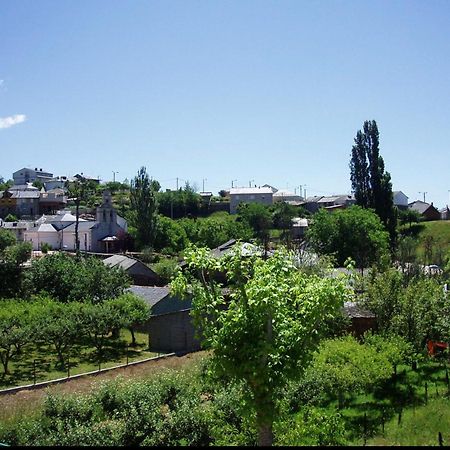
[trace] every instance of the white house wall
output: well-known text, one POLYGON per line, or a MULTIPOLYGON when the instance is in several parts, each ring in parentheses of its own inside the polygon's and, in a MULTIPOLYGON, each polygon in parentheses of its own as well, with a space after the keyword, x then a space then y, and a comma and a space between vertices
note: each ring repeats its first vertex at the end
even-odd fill
POLYGON ((24 241, 28 241, 32 243, 33 250, 41 250, 41 247, 44 242, 50 245, 54 249, 59 249, 60 245, 60 237, 58 232, 45 232, 29 231, 24 232, 24 241))
MULTIPOLYGON (((66 250, 73 251, 76 249, 75 240, 75 233, 62 230, 63 242, 63 249, 66 250)), ((96 249, 92 249, 91 234, 90 232, 83 232, 79 231, 80 251, 90 251, 96 249)))

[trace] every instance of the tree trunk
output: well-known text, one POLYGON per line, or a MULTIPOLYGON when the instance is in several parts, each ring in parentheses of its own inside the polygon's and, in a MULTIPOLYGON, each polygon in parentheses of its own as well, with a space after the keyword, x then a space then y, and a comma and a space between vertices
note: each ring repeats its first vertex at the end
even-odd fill
POLYGON ((134 331, 132 327, 130 327, 129 330, 130 330, 132 339, 131 346, 134 347, 136 346, 136 340, 134 331))
POLYGON ((272 446, 273 444, 273 424, 272 422, 268 423, 263 421, 259 422, 258 420, 258 446, 272 446))
POLYGON ((4 370, 4 375, 5 375, 9 374, 8 369, 8 365, 10 357, 9 353, 7 352, 2 352, 4 353, 0 353, 0 359, 2 363, 4 370))

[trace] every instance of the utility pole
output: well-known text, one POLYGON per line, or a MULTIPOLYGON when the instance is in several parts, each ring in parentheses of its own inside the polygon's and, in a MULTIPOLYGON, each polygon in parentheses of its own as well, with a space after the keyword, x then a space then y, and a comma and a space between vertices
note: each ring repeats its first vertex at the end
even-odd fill
POLYGON ((231 182, 231 186, 233 189, 234 185, 234 182, 237 182, 237 178, 236 180, 232 180, 231 182))
POLYGON ((203 191, 201 192, 205 192, 205 181, 207 181, 207 179, 205 178, 202 180, 203 184, 203 191))
POLYGON ((254 182, 254 179, 250 180, 249 181, 249 187, 251 187, 251 183, 254 182))
POLYGON ((178 192, 178 176, 176 179, 176 189, 178 192))
POLYGON ((116 171, 112 171, 113 175, 113 182, 115 182, 115 174, 120 172, 116 171))
POLYGON ((423 194, 423 202, 426 203, 425 197, 427 193, 428 192, 419 192, 419 194, 423 194))

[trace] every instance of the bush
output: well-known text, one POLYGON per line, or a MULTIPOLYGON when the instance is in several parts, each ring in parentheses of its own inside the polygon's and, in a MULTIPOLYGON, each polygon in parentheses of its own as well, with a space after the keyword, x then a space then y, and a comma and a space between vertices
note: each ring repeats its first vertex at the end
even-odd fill
POLYGON ((48 251, 52 250, 52 248, 51 244, 47 243, 48 242, 43 242, 41 245, 41 250, 44 254, 48 253, 48 251))
POLYGON ((157 273, 160 278, 162 283, 167 284, 171 281, 174 276, 175 276, 179 269, 178 263, 172 259, 163 259, 156 263, 153 267, 154 271, 157 273))

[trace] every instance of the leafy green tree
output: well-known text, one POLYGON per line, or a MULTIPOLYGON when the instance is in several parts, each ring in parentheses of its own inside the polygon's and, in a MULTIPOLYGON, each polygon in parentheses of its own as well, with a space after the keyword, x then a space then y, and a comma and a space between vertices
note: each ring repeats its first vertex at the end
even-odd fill
POLYGON ((164 253, 175 254, 183 250, 187 246, 188 241, 186 233, 183 227, 179 222, 164 216, 160 215, 158 219, 154 245, 155 250, 160 251, 164 253))
POLYGON ((35 180, 34 182, 33 180, 32 186, 33 186, 39 189, 40 190, 44 187, 44 183, 40 180, 35 180))
POLYGON ((21 265, 29 259, 31 255, 32 247, 30 242, 22 242, 17 244, 7 246, 3 251, 0 251, 0 297, 19 297, 25 288, 24 277, 24 267, 21 265))
POLYGON ((247 223, 253 230, 255 235, 264 246, 266 254, 267 254, 270 235, 270 230, 273 224, 270 211, 268 207, 259 203, 241 203, 237 210, 241 220, 247 223))
POLYGON ((397 214, 393 202, 393 196, 391 178, 389 172, 385 172, 384 161, 379 152, 379 131, 375 120, 364 122, 363 130, 358 130, 352 150, 350 164, 350 177, 357 204, 364 208, 373 208, 389 233, 392 247, 395 247, 397 214))
POLYGON ((289 248, 291 240, 291 235, 293 224, 292 219, 298 215, 297 208, 285 202, 276 202, 272 208, 272 214, 273 226, 278 229, 282 230, 282 234, 281 238, 289 248))
POLYGON ((157 225, 157 203, 156 194, 160 188, 159 183, 155 180, 150 179, 145 167, 141 167, 137 174, 131 182, 130 192, 131 210, 131 221, 136 230, 136 238, 139 248, 153 245, 155 237, 157 225))
POLYGON ((3 177, 0 177, 0 191, 4 191, 7 190, 14 185, 14 180, 12 179, 8 179, 10 180, 5 181, 3 177))
POLYGON ((0 303, 0 360, 2 364, 4 372, 4 376, 8 374, 8 365, 12 357, 20 352, 21 347, 30 340, 30 336, 27 318, 27 313, 22 303, 15 301, 11 301, 7 300, 0 303))
POLYGON ((272 427, 276 412, 276 400, 280 390, 292 376, 297 376, 305 368, 325 319, 333 316, 342 304, 346 295, 346 289, 341 280, 308 276, 297 270, 293 262, 293 255, 280 250, 267 260, 255 256, 243 257, 239 249, 218 260, 210 255, 208 249, 189 248, 185 253, 185 259, 188 264, 188 271, 177 276, 171 285, 173 290, 179 294, 190 292, 193 297, 193 316, 197 327, 201 332, 204 345, 214 350, 213 362, 216 373, 244 382, 247 390, 246 402, 255 413, 260 445, 271 445, 273 440, 272 427), (217 270, 226 272, 231 285, 230 301, 225 300, 219 284, 215 283, 208 274, 217 270))
POLYGON ((33 334, 36 338, 54 346, 57 353, 60 366, 64 367, 66 357, 73 345, 79 340, 83 333, 82 326, 82 304, 77 302, 73 302, 65 304, 44 297, 35 307, 34 319, 32 325, 34 330, 33 334))
POLYGON ((403 272, 404 272, 407 267, 411 264, 415 262, 416 256, 417 241, 413 237, 409 236, 403 236, 398 240, 398 244, 396 252, 397 258, 399 262, 403 272))
POLYGON ((311 365, 307 370, 305 377, 309 377, 311 373, 315 374, 315 380, 319 379, 322 385, 323 391, 338 399, 340 410, 344 405, 346 395, 364 392, 377 384, 390 378, 392 371, 392 367, 385 355, 379 353, 375 347, 362 345, 351 334, 337 339, 328 340, 321 343, 311 365))
POLYGON ((158 275, 162 283, 168 284, 176 274, 179 269, 179 266, 176 260, 167 258, 166 259, 162 259, 156 263, 153 267, 154 270, 158 275))
POLYGON ((9 213, 5 218, 5 222, 17 222, 18 220, 17 216, 16 216, 13 214, 9 213))
POLYGON ((89 337, 91 344, 96 348, 98 358, 101 359, 103 350, 105 346, 107 338, 117 329, 120 329, 123 323, 123 320, 120 314, 120 309, 110 302, 98 303, 100 304, 84 303, 82 309, 82 322, 84 331, 89 337))
POLYGON ((144 323, 150 316, 150 309, 146 303, 139 297, 129 292, 127 292, 114 299, 108 301, 108 303, 112 308, 117 310, 121 319, 121 326, 129 329, 132 336, 132 346, 136 346, 136 342, 134 330, 134 326, 144 323))
POLYGON ((74 258, 65 253, 55 253, 34 261, 27 274, 29 281, 34 293, 47 294, 51 297, 63 302, 88 300, 94 302, 100 302, 121 295, 129 284, 130 279, 121 268, 110 267, 94 257, 74 258))
POLYGON ((401 364, 407 363, 414 353, 414 349, 412 345, 401 336, 393 334, 382 334, 374 333, 370 330, 364 334, 364 344, 374 348, 378 353, 382 353, 393 367, 395 376, 397 373, 397 366, 401 364))
POLYGON ((405 210, 399 210, 398 213, 398 217, 401 224, 404 225, 409 224, 409 228, 411 229, 412 223, 416 223, 420 222, 422 217, 420 213, 417 211, 409 208, 405 210))
POLYGON ((162 192, 158 192, 157 196, 160 213, 167 217, 174 219, 191 216, 195 217, 199 215, 202 201, 201 196, 197 193, 192 185, 187 181, 184 187, 177 190, 162 192))
POLYGON ((355 205, 343 210, 330 213, 323 209, 319 210, 314 216, 307 233, 307 239, 315 250, 321 254, 334 255, 338 265, 342 267, 349 256, 355 261, 358 268, 362 269, 379 261, 382 255, 386 254, 388 247, 388 236, 376 214, 368 210, 355 205))
POLYGON ((10 231, 6 229, 2 228, 0 228, 0 253, 3 252, 6 248, 15 244, 16 244, 17 240, 14 234, 10 231))

